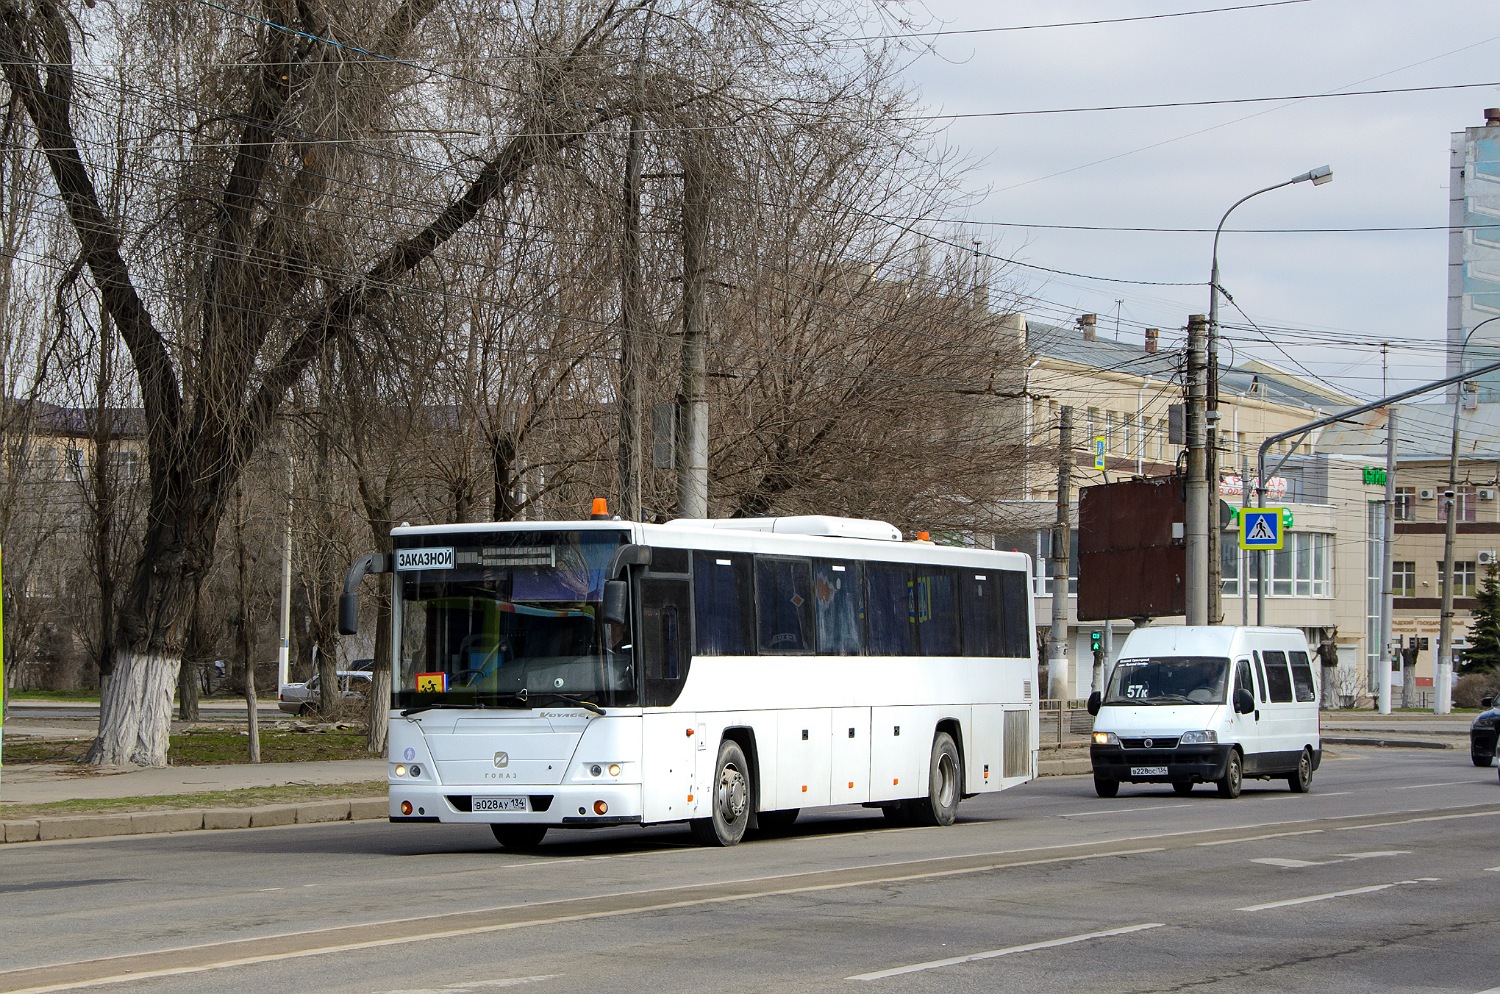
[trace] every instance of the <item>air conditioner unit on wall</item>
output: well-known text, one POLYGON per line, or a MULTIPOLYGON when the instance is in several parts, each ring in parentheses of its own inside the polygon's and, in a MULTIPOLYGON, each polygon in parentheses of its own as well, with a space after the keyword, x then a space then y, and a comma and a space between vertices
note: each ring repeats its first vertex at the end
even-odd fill
POLYGON ((1423 488, 1418 491, 1419 498, 1423 500, 1431 500, 1435 498, 1435 490, 1430 488, 1423 488))
POLYGON ((1494 550, 1481 550, 1477 552, 1477 562, 1479 566, 1487 566, 1494 565, 1497 561, 1497 552, 1494 550))
POLYGON ((1482 501, 1492 501, 1496 499, 1496 488, 1479 488, 1477 491, 1478 499, 1482 501))

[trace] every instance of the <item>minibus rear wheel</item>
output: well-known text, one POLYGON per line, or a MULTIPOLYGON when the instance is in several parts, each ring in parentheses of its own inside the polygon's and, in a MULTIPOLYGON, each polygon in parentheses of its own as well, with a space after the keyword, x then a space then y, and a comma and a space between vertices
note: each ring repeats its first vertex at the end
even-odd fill
POLYGON ((1299 759, 1297 768, 1287 779, 1290 790, 1295 793, 1308 793, 1313 773, 1312 754, 1310 748, 1304 748, 1299 759))

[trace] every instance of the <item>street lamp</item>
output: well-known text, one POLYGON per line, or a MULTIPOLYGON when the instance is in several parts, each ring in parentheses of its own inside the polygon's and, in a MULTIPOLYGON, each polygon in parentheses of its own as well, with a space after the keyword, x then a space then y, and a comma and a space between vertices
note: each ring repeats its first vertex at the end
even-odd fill
MULTIPOLYGON (((1445 496, 1447 507, 1444 549, 1444 565, 1439 640, 1434 682, 1436 693, 1434 713, 1445 714, 1451 712, 1452 672, 1452 640, 1454 569, 1454 547, 1456 534, 1457 514, 1456 492, 1457 486, 1460 416, 1465 382, 1460 378, 1455 391, 1448 482, 1450 489, 1445 496)), ((1488 323, 1500 319, 1498 315, 1477 323, 1465 336, 1460 348, 1459 373, 1463 373, 1467 346, 1474 333, 1488 323)))
POLYGON ((1207 338, 1207 377, 1208 381, 1205 474, 1206 478, 1204 519, 1208 524, 1205 547, 1197 552, 1205 566, 1200 574, 1208 579, 1207 623, 1215 623, 1221 619, 1221 564, 1219 552, 1221 529, 1217 524, 1218 486, 1217 425, 1218 418, 1219 376, 1218 352, 1219 338, 1218 303, 1220 294, 1218 246, 1223 227, 1234 210, 1252 198, 1280 188, 1309 181, 1317 187, 1333 180, 1331 166, 1323 165, 1284 181, 1257 190, 1239 199, 1225 211, 1215 231, 1213 246, 1207 338))

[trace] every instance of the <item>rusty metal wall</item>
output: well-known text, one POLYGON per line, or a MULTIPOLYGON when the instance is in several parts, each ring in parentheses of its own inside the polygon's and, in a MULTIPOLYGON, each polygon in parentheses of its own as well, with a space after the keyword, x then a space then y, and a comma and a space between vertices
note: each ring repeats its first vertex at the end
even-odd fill
POLYGON ((1079 490, 1079 569, 1077 613, 1080 622, 1184 615, 1186 608, 1186 552, 1183 538, 1173 538, 1173 524, 1183 525, 1186 515, 1184 476, 1168 476, 1086 487, 1079 490))

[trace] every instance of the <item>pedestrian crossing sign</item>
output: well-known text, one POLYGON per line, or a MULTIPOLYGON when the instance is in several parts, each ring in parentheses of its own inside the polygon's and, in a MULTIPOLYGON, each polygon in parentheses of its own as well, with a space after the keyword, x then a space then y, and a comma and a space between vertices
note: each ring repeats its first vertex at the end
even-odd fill
POLYGON ((1278 550, 1283 548, 1283 508, 1248 508, 1241 511, 1240 520, 1239 547, 1243 550, 1278 550))

